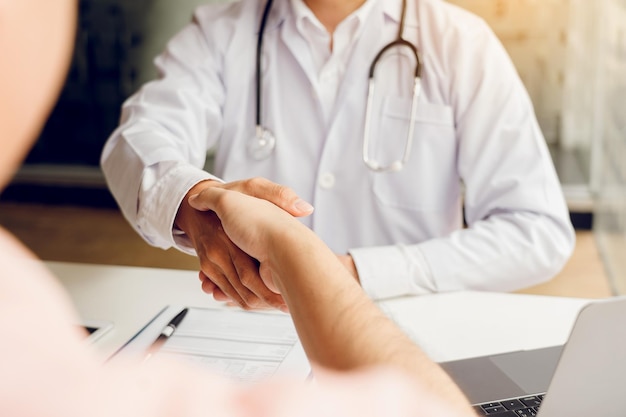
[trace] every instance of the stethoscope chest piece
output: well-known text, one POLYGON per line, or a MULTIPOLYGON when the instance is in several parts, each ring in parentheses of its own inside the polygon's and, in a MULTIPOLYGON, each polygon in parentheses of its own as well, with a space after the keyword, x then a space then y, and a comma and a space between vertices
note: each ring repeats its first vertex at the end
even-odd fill
POLYGON ((276 140, 274 134, 268 129, 261 126, 257 125, 254 137, 250 139, 247 145, 247 151, 251 158, 255 160, 262 160, 269 157, 275 148, 276 144, 276 140))

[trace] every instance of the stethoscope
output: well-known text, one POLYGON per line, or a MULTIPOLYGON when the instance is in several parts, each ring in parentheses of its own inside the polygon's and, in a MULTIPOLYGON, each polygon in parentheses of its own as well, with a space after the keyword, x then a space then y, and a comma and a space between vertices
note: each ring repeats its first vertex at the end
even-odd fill
MULTIPOLYGON (((413 44, 403 38, 404 26, 406 11, 406 0, 403 0, 401 18, 397 38, 382 48, 371 64, 369 71, 368 93, 366 105, 366 111, 363 142, 363 161, 370 170, 377 172, 394 172, 402 170, 409 158, 413 141, 416 117, 417 103, 421 90, 421 66, 417 49, 413 44), (415 64, 412 101, 411 106, 408 132, 402 157, 386 165, 382 165, 370 156, 370 139, 369 134, 371 114, 374 100, 375 82, 375 68, 382 56, 392 48, 409 48, 415 59, 415 64)), ((262 110, 261 106, 262 92, 261 82, 262 76, 261 61, 263 38, 268 16, 272 6, 273 0, 268 0, 266 4, 262 15, 257 43, 256 56, 256 121, 255 136, 248 142, 248 153, 254 160, 262 160, 268 158, 274 150, 276 145, 275 135, 268 129, 262 125, 261 118, 262 110)))

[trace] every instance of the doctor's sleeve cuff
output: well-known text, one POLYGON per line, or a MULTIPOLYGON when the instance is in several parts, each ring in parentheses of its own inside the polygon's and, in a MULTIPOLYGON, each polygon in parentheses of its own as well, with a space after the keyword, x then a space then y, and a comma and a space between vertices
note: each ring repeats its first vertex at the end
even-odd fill
POLYGON ((361 285, 366 293, 375 300, 407 295, 421 295, 436 292, 436 288, 428 265, 421 251, 415 246, 396 245, 392 246, 371 247, 352 249, 349 252, 353 259, 358 272, 361 285))
POLYGON ((186 235, 180 230, 175 228, 174 223, 180 204, 187 193, 193 186, 202 181, 212 179, 222 181, 201 169, 186 164, 175 166, 160 178, 143 202, 140 210, 142 214, 140 217, 145 225, 152 225, 152 232, 148 234, 157 236, 158 241, 151 242, 153 245, 164 248, 174 247, 188 254, 195 255, 195 251, 186 235))

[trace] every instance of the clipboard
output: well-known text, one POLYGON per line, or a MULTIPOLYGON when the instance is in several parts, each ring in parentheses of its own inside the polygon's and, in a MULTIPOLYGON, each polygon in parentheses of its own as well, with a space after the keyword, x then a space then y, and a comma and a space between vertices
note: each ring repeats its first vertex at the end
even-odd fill
MULTIPOLYGON (((172 358, 189 362, 194 366, 201 367, 239 381, 250 382, 281 375, 305 379, 311 375, 311 367, 297 334, 291 318, 288 314, 273 311, 263 312, 242 310, 230 307, 188 307, 188 312, 174 332, 153 356, 172 358)), ((166 306, 166 307, 119 351, 128 354, 145 356, 153 343, 170 320, 186 306, 166 306)))

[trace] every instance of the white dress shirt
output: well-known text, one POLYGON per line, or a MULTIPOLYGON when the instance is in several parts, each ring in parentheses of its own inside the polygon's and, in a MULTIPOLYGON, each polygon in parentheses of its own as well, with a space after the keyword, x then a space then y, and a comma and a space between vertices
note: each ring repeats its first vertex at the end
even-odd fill
MULTIPOLYGON (((528 96, 509 57, 488 26, 478 17, 440 0, 408 0, 404 37, 418 47, 422 64, 422 93, 418 102, 413 145, 409 161, 400 172, 374 173, 365 166, 362 156, 368 76, 371 63, 378 52, 397 36, 402 0, 369 0, 336 28, 333 51, 323 49, 330 37, 300 0, 275 2, 265 29, 262 60, 262 122, 277 138, 276 148, 267 159, 256 161, 247 152, 247 144, 255 135, 255 48, 263 1, 245 0, 199 7, 192 22, 169 42, 165 52, 155 60, 161 76, 125 101, 120 127, 111 135, 103 151, 102 166, 112 192, 129 222, 152 245, 195 253, 187 238, 172 228, 181 200, 192 186, 208 177, 228 181, 260 176, 288 186, 316 207, 313 215, 303 219, 336 253, 352 254, 363 288, 375 299, 401 295, 465 289, 509 291, 547 280, 560 270, 572 252, 575 237, 561 188, 528 96), (211 174, 203 170, 207 150, 216 146, 215 169, 211 174)), ((376 69, 377 91, 370 128, 371 155, 383 164, 400 158, 405 144, 411 98, 411 58, 401 52, 388 54, 376 69)))

